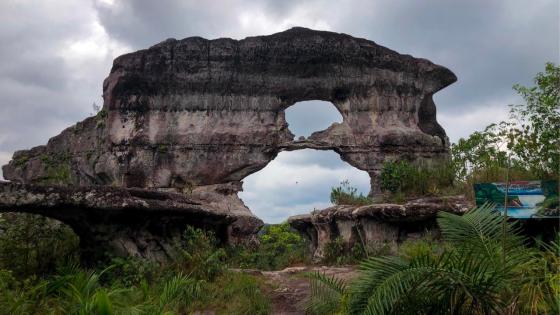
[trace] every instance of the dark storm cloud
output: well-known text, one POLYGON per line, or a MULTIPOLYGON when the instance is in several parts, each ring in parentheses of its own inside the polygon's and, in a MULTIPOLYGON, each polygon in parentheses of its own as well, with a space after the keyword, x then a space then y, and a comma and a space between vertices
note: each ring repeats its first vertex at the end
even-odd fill
POLYGON ((458 82, 435 95, 439 112, 444 119, 443 126, 460 130, 451 130, 450 134, 466 136, 472 130, 471 126, 458 126, 448 125, 447 117, 472 112, 473 108, 482 108, 502 103, 502 114, 506 112, 508 103, 518 101, 511 88, 514 83, 529 84, 535 73, 542 70, 546 61, 558 61, 559 31, 559 2, 554 0, 544 1, 459 1, 437 0, 415 1, 371 1, 367 0, 347 1, 241 1, 210 1, 204 5, 197 1, 146 1, 122 1, 113 6, 99 5, 99 17, 109 33, 137 48, 146 47, 169 37, 179 38, 197 35, 212 38, 224 36, 238 38, 250 35, 271 33, 275 25, 326 25, 329 30, 366 38, 400 52, 428 59, 448 67, 458 75, 458 82), (240 15, 248 16, 249 27, 240 26, 240 15))
POLYGON ((91 104, 95 101, 100 102, 101 88, 101 81, 110 67, 110 59, 104 60, 104 66, 98 66, 99 59, 95 60, 88 59, 86 65, 82 65, 77 55, 71 49, 71 45, 91 35, 93 22, 96 16, 91 6, 71 1, 53 1, 49 2, 31 1, 1 1, 0 6, 0 96, 0 165, 7 163, 13 152, 46 143, 48 139, 72 124, 86 117, 91 110, 91 104))

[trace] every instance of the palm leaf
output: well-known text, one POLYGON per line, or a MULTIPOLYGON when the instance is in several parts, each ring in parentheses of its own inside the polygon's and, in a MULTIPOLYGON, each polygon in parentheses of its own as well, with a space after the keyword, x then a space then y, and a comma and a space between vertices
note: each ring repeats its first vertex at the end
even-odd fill
POLYGON ((335 314, 342 311, 345 307, 345 303, 348 289, 344 281, 333 276, 328 276, 317 271, 317 272, 305 274, 310 280, 310 289, 311 293, 309 297, 305 302, 304 307, 307 313, 314 314, 335 314))

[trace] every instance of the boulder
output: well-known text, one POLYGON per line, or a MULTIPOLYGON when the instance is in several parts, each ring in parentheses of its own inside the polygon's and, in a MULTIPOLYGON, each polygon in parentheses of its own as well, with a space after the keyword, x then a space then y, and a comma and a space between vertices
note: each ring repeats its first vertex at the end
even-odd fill
POLYGON ((407 239, 417 239, 426 233, 439 234, 436 223, 437 213, 443 211, 458 214, 462 214, 475 206, 463 196, 449 196, 447 197, 428 197, 411 200, 403 204, 374 204, 361 206, 339 205, 331 207, 308 214, 293 216, 288 219, 290 226, 297 230, 303 235, 309 239, 314 258, 319 259, 323 258, 325 253, 325 246, 339 237, 348 251, 355 246, 365 247, 369 249, 380 249, 386 246, 390 251, 395 252, 399 243, 407 239))

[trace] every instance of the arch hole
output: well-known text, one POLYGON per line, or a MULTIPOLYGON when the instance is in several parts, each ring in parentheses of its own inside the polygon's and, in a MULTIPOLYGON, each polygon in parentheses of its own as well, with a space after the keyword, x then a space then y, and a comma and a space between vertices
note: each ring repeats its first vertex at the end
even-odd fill
POLYGON ((60 221, 40 215, 34 214, 12 212, 0 213, 0 269, 8 269, 20 276, 41 275, 52 273, 62 266, 79 262, 79 238, 71 227, 60 221))
POLYGON ((333 151, 323 151, 311 149, 282 152, 263 169, 243 179, 243 191, 238 194, 252 212, 266 223, 282 223, 290 216, 309 213, 315 209, 319 210, 332 206, 330 199, 330 194, 332 187, 339 186, 342 181, 348 180, 351 186, 356 187, 359 193, 367 195, 370 188, 370 178, 367 172, 359 170, 341 160, 339 155, 333 151))
POLYGON ((307 138, 314 132, 325 130, 334 123, 340 123, 343 121, 343 117, 336 107, 331 102, 315 100, 310 101, 304 101, 296 103, 285 110, 285 115, 289 130, 295 135, 295 139, 297 140, 301 137, 307 138))

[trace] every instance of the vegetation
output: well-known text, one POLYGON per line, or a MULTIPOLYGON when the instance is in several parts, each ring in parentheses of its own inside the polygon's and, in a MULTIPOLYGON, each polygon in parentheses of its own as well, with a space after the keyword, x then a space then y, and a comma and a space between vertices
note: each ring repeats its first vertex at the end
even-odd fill
POLYGON ((372 200, 362 194, 357 192, 357 188, 350 186, 349 180, 344 180, 346 181, 341 182, 339 186, 333 187, 331 191, 330 198, 331 202, 336 205, 364 205, 371 204, 372 200))
POLYGON ((43 275, 63 264, 77 261, 79 239, 69 227, 58 221, 37 215, 25 214, 5 213, 0 216, 0 269, 11 270, 14 275, 21 277, 27 277, 35 275, 43 275))
POLYGON ((516 84, 514 88, 527 103, 523 105, 511 105, 509 120, 489 125, 484 131, 474 133, 466 139, 461 139, 451 147, 452 157, 459 180, 470 181, 494 181, 503 180, 506 168, 510 168, 510 178, 517 179, 558 179, 560 162, 560 67, 551 63, 546 63, 545 72, 536 74, 534 87, 524 87, 516 84))
POLYGON ((251 268, 265 270, 279 270, 293 265, 309 263, 310 261, 309 244, 304 238, 290 227, 288 223, 265 226, 258 237, 259 245, 253 248, 244 246, 230 248, 229 253, 229 263, 233 266, 244 268, 251 268))
POLYGON ((383 167, 380 177, 380 185, 382 190, 390 192, 395 196, 402 195, 415 196, 438 195, 442 193, 449 192, 455 185, 455 169, 453 164, 445 162, 433 165, 413 165, 403 160, 398 162, 386 162, 383 167))
POLYGON ((249 275, 227 271, 226 250, 218 247, 215 237, 198 229, 187 227, 183 236, 175 248, 172 261, 165 265, 161 265, 133 258, 114 258, 107 267, 98 266, 94 270, 80 267, 77 259, 65 259, 68 255, 76 258, 76 236, 66 227, 57 222, 37 216, 25 215, 11 220, 9 225, 3 225, 0 241, 1 256, 0 261, 0 314, 184 314, 199 310, 212 310, 219 314, 269 314, 271 305, 263 292, 264 284, 261 280, 249 275), (23 237, 16 238, 23 231, 23 237))
POLYGON ((317 274, 312 275, 312 295, 308 304, 308 312, 318 314, 507 314, 513 313, 530 314, 558 314, 560 292, 558 282, 558 243, 544 246, 541 250, 527 247, 516 225, 503 220, 499 213, 493 212, 491 204, 474 209, 462 216, 440 212, 438 223, 447 246, 437 247, 427 246, 417 247, 395 256, 376 257, 365 260, 361 265, 360 275, 348 286, 335 278, 317 274))

